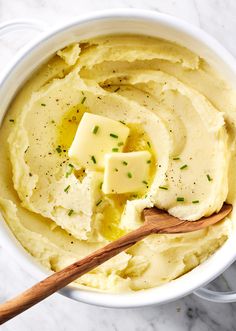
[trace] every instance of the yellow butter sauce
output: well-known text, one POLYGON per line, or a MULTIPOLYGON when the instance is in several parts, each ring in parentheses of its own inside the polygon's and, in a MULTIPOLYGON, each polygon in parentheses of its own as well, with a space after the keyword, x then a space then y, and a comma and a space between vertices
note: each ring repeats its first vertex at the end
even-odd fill
POLYGON ((67 149, 69 149, 71 145, 77 130, 79 124, 85 112, 89 112, 89 110, 85 105, 80 103, 80 104, 71 107, 62 119, 60 123, 58 125, 58 135, 57 133, 58 139, 58 145, 60 145, 66 148, 67 149))
MULTIPOLYGON (((124 123, 129 127, 130 131, 126 144, 124 147, 124 152, 130 152, 147 150, 151 153, 150 164, 150 173, 147 185, 142 192, 137 192, 125 194, 115 194, 107 195, 103 194, 102 203, 99 209, 102 211, 103 217, 100 226, 100 232, 104 238, 110 241, 115 240, 126 233, 125 231, 119 227, 121 217, 125 207, 127 200, 132 200, 144 197, 149 189, 156 170, 156 162, 157 162, 155 154, 152 148, 152 142, 140 123, 124 123)), ((77 130, 79 124, 85 112, 90 112, 89 108, 83 104, 79 104, 70 108, 69 110, 62 119, 58 126, 58 145, 59 145, 68 150, 71 145, 77 130)), ((74 170, 74 173, 80 182, 86 176, 84 168, 79 170, 74 170)))

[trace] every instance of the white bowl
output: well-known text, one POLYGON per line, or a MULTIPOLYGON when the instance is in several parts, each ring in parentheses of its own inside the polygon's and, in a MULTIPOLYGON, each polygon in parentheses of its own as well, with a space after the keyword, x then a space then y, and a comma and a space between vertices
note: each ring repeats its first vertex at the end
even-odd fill
MULTIPOLYGON (((99 12, 85 16, 43 33, 32 43, 20 51, 16 56, 14 60, 5 71, 0 80, 0 121, 2 120, 9 104, 19 88, 32 73, 36 69, 59 49, 73 42, 105 34, 126 33, 134 33, 164 38, 178 43, 190 49, 205 59, 226 79, 236 86, 236 63, 233 57, 214 39, 201 30, 173 17, 144 10, 123 9, 99 12)), ((226 269, 236 258, 235 242, 231 236, 223 246, 218 250, 206 261, 193 270, 175 280, 156 288, 125 294, 109 294, 86 290, 79 290, 72 286, 68 286, 59 292, 75 300, 106 307, 127 308, 166 303, 186 295, 208 283, 226 269)), ((14 237, 3 220, 0 224, 0 242, 16 259, 26 270, 38 280, 44 278, 47 274, 21 246, 14 237)))

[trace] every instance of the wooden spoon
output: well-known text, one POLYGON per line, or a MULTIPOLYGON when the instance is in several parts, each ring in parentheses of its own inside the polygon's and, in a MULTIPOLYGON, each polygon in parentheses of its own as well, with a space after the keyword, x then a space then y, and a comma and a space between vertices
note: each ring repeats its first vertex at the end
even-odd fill
POLYGON ((133 245, 147 236, 156 233, 171 233, 182 233, 195 231, 212 225, 218 222, 228 215, 232 210, 232 205, 224 204, 220 211, 210 216, 194 222, 184 221, 170 215, 165 211, 155 208, 146 209, 143 211, 144 221, 143 225, 137 229, 121 237, 102 248, 97 250, 86 257, 74 263, 60 271, 53 274, 35 285, 16 297, 0 305, 0 324, 2 324, 36 304, 67 285, 79 277, 93 269, 133 245))

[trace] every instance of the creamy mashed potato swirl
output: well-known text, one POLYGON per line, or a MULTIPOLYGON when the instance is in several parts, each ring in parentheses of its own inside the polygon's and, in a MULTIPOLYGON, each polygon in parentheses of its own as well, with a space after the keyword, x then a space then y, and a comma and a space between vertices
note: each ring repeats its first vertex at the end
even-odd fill
MULTIPOLYGON (((10 107, 0 131, 1 150, 0 197, 0 207, 7 223, 24 248, 47 268, 57 271, 83 256, 141 225, 141 213, 144 208, 156 206, 179 218, 193 221, 219 211, 225 201, 234 203, 235 191, 233 161, 235 157, 235 121, 236 101, 235 92, 219 78, 204 60, 184 47, 164 40, 131 35, 102 37, 72 45, 60 51, 36 72, 23 87, 10 107), (81 119, 85 112, 103 116, 125 123, 131 130, 124 151, 129 152, 147 150, 151 153, 151 177, 144 192, 105 195, 101 188, 103 172, 80 168, 69 159, 68 152, 81 119)), ((100 291, 118 292, 144 289, 157 286, 174 279, 194 268, 207 258, 225 242, 232 230, 232 216, 209 228, 192 233, 177 235, 153 235, 77 280, 75 285, 89 287, 100 291)))

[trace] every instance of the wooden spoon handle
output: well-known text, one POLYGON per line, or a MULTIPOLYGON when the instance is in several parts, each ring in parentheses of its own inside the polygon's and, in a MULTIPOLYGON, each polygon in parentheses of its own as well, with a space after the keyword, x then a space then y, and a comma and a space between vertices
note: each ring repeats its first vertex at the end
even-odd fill
POLYGON ((2 324, 36 304, 70 283, 79 277, 93 269, 104 262, 128 248, 151 233, 153 229, 151 225, 145 224, 144 225, 102 248, 97 250, 81 260, 74 263, 60 271, 53 274, 22 293, 16 297, 0 305, 0 324, 2 324))

